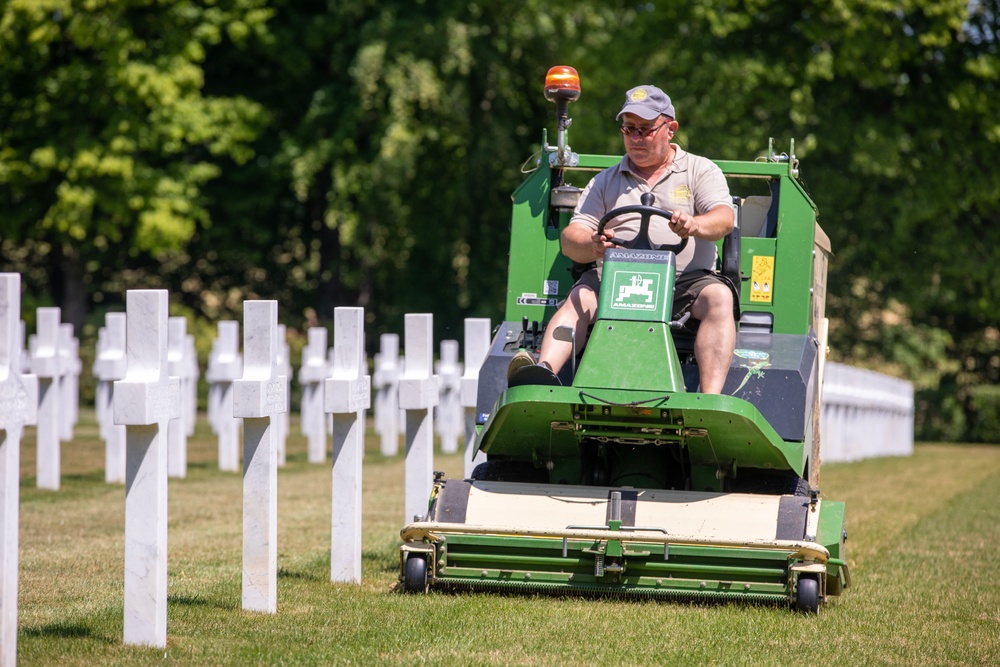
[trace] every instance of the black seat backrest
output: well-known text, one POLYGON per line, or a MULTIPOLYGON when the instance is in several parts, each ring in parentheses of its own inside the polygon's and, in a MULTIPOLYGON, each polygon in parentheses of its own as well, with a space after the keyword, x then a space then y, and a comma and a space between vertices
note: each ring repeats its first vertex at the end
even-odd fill
POLYGON ((732 231, 724 238, 722 246, 721 267, 721 272, 732 281, 738 291, 743 278, 741 271, 741 218, 742 206, 740 197, 733 197, 733 203, 735 211, 735 224, 732 231))

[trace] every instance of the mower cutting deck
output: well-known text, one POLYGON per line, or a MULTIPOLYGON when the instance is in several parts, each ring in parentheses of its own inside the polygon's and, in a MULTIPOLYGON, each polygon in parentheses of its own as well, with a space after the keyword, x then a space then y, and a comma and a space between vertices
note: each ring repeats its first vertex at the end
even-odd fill
POLYGON ((428 520, 412 523, 403 530, 402 565, 406 590, 423 591, 431 584, 442 587, 541 590, 568 593, 595 592, 613 594, 784 602, 792 598, 797 608, 815 612, 822 597, 838 593, 849 584, 849 573, 842 559, 838 519, 842 520, 843 505, 800 497, 591 487, 463 480, 439 481, 428 520))
POLYGON ((742 312, 734 358, 722 396, 698 393, 698 373, 690 341, 670 319, 677 248, 657 248, 648 243, 649 219, 670 214, 649 197, 640 205, 609 212, 607 219, 626 213, 641 216, 640 236, 626 247, 606 251, 597 321, 587 341, 571 341, 583 356, 554 377, 533 370, 527 381, 507 381, 511 358, 522 349, 536 356, 548 321, 573 284, 570 262, 559 251, 559 232, 568 222, 580 190, 569 182, 616 163, 620 157, 578 155, 568 150, 566 106, 579 95, 579 82, 571 68, 553 68, 546 83, 546 96, 557 104, 559 140, 555 148, 543 142, 543 160, 515 193, 506 319, 499 327, 480 373, 476 445, 488 458, 468 480, 436 479, 427 515, 403 527, 399 574, 405 591, 421 592, 436 588, 499 589, 781 602, 811 613, 851 584, 845 557, 844 504, 820 498, 819 488, 819 405, 825 344, 825 284, 829 242, 816 221, 816 209, 797 181, 798 160, 768 152, 766 161, 718 162, 734 191, 738 227, 720 246, 720 268, 740 287, 742 312))

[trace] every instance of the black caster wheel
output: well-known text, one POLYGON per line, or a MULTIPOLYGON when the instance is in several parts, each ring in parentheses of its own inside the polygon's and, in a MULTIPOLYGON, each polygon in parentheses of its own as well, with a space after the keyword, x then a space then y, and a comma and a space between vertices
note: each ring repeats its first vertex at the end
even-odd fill
POLYGON ((817 614, 819 609, 819 584, 818 575, 811 573, 799 575, 797 586, 795 601, 795 606, 797 610, 804 613, 817 614))
POLYGON ((405 560, 403 583, 405 592, 410 593, 424 593, 427 589, 427 572, 428 566, 426 558, 416 555, 411 555, 405 560))

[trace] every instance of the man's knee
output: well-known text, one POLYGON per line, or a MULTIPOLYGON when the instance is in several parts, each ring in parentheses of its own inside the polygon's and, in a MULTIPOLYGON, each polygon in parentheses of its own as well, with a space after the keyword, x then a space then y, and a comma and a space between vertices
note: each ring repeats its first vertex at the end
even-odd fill
POLYGON ((598 302, 598 296, 592 289, 584 285, 578 285, 571 291, 566 300, 562 305, 559 310, 563 310, 567 314, 571 314, 577 319, 587 322, 591 322, 596 319, 596 313, 598 302))
POLYGON ((709 317, 718 318, 733 319, 734 302, 732 292, 727 285, 720 283, 715 283, 704 286, 692 306, 692 315, 698 319, 703 320, 709 317))

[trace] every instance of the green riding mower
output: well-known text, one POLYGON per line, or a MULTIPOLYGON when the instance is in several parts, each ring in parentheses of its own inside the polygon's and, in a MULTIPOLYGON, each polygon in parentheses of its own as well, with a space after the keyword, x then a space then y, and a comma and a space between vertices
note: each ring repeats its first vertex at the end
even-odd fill
MULTIPOLYGON (((596 172, 620 162, 620 156, 574 154, 568 146, 568 103, 579 97, 579 80, 572 68, 552 68, 546 80, 546 96, 557 104, 558 142, 552 147, 544 136, 538 165, 514 192, 506 311, 479 374, 476 449, 487 456, 468 479, 435 478, 427 514, 401 528, 400 579, 403 590, 472 589, 773 602, 811 613, 851 584, 845 553, 845 505, 819 496, 819 414, 826 341, 825 296, 829 240, 817 223, 817 210, 800 183, 794 149, 749 161, 716 161, 729 182, 738 225, 719 245, 720 269, 739 287, 741 311, 735 353, 722 394, 700 394, 692 337, 670 318, 677 248, 656 248, 641 240, 606 251, 597 319, 587 341, 575 341, 568 326, 553 333, 580 351, 551 383, 508 383, 508 365, 519 350, 536 355, 548 322, 573 285, 574 264, 561 254, 559 239, 585 184, 596 172)), ((644 231, 653 217, 671 215, 648 199, 628 211, 640 214, 644 231)))

